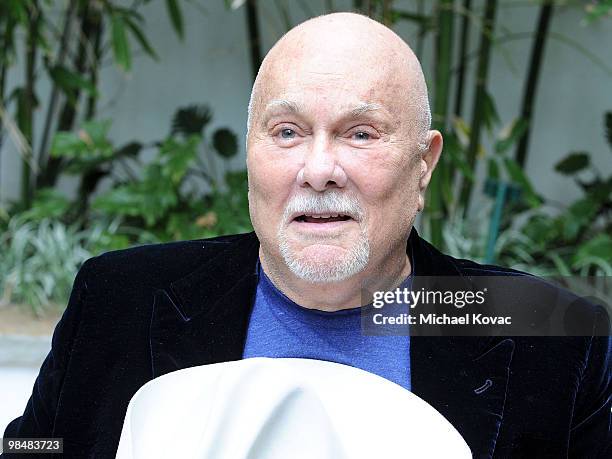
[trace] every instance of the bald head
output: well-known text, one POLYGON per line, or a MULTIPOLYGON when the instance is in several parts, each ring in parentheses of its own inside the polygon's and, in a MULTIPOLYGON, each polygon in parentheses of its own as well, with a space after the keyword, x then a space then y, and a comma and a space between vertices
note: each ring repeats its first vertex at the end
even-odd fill
POLYGON ((268 53, 263 61, 254 84, 249 104, 247 128, 247 143, 252 124, 260 121, 261 112, 271 103, 281 103, 285 100, 281 97, 286 89, 297 91, 304 81, 323 87, 328 84, 353 84, 363 102, 363 109, 378 107, 376 97, 387 96, 386 104, 392 116, 396 117, 410 137, 415 140, 415 145, 421 150, 427 147, 427 135, 431 121, 426 85, 420 64, 411 49, 400 37, 387 27, 365 16, 352 13, 333 13, 308 20, 287 32, 268 53))

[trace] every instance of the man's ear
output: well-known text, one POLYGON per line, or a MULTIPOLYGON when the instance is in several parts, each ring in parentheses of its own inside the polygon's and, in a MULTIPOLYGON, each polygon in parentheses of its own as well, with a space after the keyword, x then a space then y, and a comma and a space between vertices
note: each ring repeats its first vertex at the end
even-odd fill
POLYGON ((419 212, 424 208, 424 196, 428 185, 431 179, 432 174, 439 160, 443 147, 443 139, 441 133, 436 130, 429 130, 427 136, 427 149, 422 153, 421 164, 421 173, 419 183, 419 212))

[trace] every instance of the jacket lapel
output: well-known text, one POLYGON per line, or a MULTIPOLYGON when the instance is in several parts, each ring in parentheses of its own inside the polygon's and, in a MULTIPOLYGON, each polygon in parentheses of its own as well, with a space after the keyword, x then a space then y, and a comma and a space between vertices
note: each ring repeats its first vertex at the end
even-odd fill
MULTIPOLYGON (((508 338, 461 336, 413 336, 410 343, 412 391, 432 405, 456 427, 471 448, 474 457, 481 458, 492 457, 502 421, 510 366, 514 349, 514 341, 508 338)), ((428 280, 423 283, 430 283, 434 276, 454 276, 453 284, 463 285, 463 289, 470 289, 471 283, 455 264, 452 258, 443 254, 418 236, 413 228, 408 244, 415 267, 415 288, 419 285, 419 277, 428 280)))
MULTIPOLYGON (((189 275, 171 284, 169 288, 156 290, 155 294, 150 329, 150 341, 153 378, 176 370, 200 365, 241 359, 258 279, 256 271, 259 243, 253 232, 239 237, 235 242, 222 244, 216 256, 189 275)), ((476 457, 491 457, 502 420, 505 397, 514 344, 511 339, 464 337, 448 337, 414 336, 411 340, 411 367, 413 392, 428 402, 448 419, 464 437, 476 457)), ((460 271, 450 259, 421 239, 413 228, 406 247, 415 263, 415 276, 449 275, 461 276, 460 271)))
POLYGON ((241 359, 249 318, 257 283, 256 263, 259 246, 255 233, 248 233, 236 241, 222 246, 217 255, 191 274, 175 282, 167 289, 160 289, 155 294, 150 330, 150 342, 152 361, 152 374, 154 378, 172 371, 200 365, 241 359))

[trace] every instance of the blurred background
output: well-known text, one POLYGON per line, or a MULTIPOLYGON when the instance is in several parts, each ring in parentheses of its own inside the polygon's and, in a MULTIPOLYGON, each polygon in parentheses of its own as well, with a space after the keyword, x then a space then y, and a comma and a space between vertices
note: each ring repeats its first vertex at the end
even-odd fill
POLYGON ((253 80, 264 54, 288 29, 308 18, 334 11, 358 11, 388 25, 408 42, 422 62, 429 88, 434 127, 444 132, 445 149, 431 184, 426 209, 415 226, 425 238, 452 255, 508 266, 543 275, 612 276, 612 1, 430 0, 122 0, 0 0, 0 407, 0 428, 23 411, 37 370, 49 347, 51 331, 65 307, 75 273, 87 257, 135 245, 251 231, 246 194, 245 151, 246 109, 253 80))

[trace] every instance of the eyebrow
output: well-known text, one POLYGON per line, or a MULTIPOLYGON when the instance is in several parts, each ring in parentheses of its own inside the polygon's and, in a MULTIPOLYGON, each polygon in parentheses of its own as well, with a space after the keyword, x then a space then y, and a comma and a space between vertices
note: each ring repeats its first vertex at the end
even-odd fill
POLYGON ((361 116, 370 112, 376 111, 381 109, 382 107, 380 104, 363 102, 356 107, 348 112, 349 116, 352 118, 357 118, 361 116))
POLYGON ((300 106, 295 102, 283 99, 274 99, 267 104, 264 111, 267 112, 271 110, 279 108, 284 109, 297 114, 301 111, 300 106))

